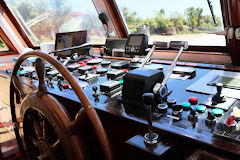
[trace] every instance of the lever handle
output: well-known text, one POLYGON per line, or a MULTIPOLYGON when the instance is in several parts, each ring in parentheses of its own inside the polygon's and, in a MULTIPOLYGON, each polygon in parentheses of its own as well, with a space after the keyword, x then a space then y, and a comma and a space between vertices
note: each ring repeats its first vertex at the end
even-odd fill
POLYGON ((152 93, 144 93, 142 97, 145 104, 148 105, 152 105, 154 98, 154 94, 152 93))
POLYGON ((46 87, 44 79, 45 77, 45 66, 44 61, 38 58, 36 61, 35 65, 35 69, 38 77, 39 83, 39 89, 40 93, 41 91, 45 91, 47 90, 46 87))
POLYGON ((26 92, 23 87, 23 83, 19 76, 18 75, 14 75, 12 78, 13 82, 14 85, 20 94, 20 97, 23 98, 25 97, 27 93, 26 92))
POLYGON ((221 83, 217 83, 216 85, 217 89, 217 93, 220 94, 221 94, 223 86, 223 84, 221 83))

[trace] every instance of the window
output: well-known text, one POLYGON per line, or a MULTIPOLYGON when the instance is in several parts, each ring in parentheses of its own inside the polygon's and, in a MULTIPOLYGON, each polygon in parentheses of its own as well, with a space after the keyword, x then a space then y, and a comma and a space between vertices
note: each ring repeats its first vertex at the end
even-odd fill
POLYGON ((8 6, 24 29, 27 34, 34 45, 38 47, 41 42, 55 41, 55 34, 61 32, 70 32, 83 30, 87 30, 91 42, 100 44, 105 42, 105 32, 104 28, 102 24, 98 18, 98 15, 91 0, 50 0, 52 1, 46 0, 5 0, 8 6))
POLYGON ((8 51, 9 50, 5 43, 0 39, 0 52, 3 51, 8 51))
POLYGON ((208 4, 207 0, 150 0, 146 1, 132 0, 115 0, 120 10, 131 33, 147 33, 150 35, 149 40, 150 44, 155 40, 165 41, 178 40, 186 40, 190 45, 195 46, 226 46, 225 36, 221 35, 211 34, 208 33, 225 30, 224 29, 221 8, 220 4, 220 0, 212 0, 212 4, 215 17, 216 21, 216 25, 214 25, 213 20, 208 4))

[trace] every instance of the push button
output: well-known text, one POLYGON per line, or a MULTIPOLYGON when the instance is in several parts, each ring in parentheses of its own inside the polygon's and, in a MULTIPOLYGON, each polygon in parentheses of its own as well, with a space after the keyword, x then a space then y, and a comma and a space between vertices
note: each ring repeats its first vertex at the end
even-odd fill
POLYGON ((206 110, 206 106, 202 105, 198 105, 196 108, 197 112, 202 113, 204 113, 206 110))
POLYGON ((226 122, 227 125, 231 126, 237 123, 236 122, 234 119, 234 116, 230 116, 226 122))
POLYGON ((95 69, 99 66, 96 65, 93 65, 92 68, 95 69))
POLYGON ((64 84, 62 86, 64 89, 68 89, 69 88, 69 84, 64 84))
POLYGON ((123 72, 127 73, 128 71, 128 69, 122 69, 123 72))
POLYGON ((189 103, 193 104, 191 105, 196 105, 198 102, 198 98, 196 97, 189 97, 189 103))
POLYGON ((182 103, 182 105, 181 105, 184 111, 190 110, 191 108, 191 104, 187 102, 186 103, 182 103))
POLYGON ((216 108, 212 110, 212 113, 217 117, 221 117, 223 115, 224 111, 222 109, 216 108))

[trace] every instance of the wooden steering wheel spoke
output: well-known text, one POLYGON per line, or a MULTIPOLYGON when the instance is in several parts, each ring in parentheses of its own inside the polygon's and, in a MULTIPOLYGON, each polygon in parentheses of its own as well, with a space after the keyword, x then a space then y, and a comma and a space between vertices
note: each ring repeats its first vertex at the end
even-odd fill
POLYGON ((33 137, 29 135, 28 139, 29 137, 29 141, 30 139, 36 147, 39 147, 39 143, 38 140, 37 140, 33 137))
POLYGON ((38 140, 42 139, 43 135, 42 134, 42 130, 39 124, 36 120, 35 118, 33 121, 33 123, 34 129, 38 140))
POLYGON ((45 83, 45 79, 44 81, 45 77, 45 65, 43 60, 39 58, 36 60, 35 67, 36 72, 39 82, 39 86, 38 91, 41 92, 47 91, 47 89, 45 83))
POLYGON ((20 95, 21 99, 23 99, 26 95, 27 94, 25 90, 24 91, 23 83, 20 77, 18 76, 20 75, 15 74, 17 75, 13 75, 12 78, 13 83, 15 87, 18 91, 20 95))
POLYGON ((60 148, 61 147, 61 143, 59 139, 51 146, 51 148, 53 153, 57 152, 60 148))

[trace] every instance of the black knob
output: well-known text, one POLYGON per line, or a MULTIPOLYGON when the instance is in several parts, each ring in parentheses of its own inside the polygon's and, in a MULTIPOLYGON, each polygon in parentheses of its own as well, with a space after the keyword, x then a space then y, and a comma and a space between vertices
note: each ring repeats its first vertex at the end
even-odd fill
POLYGON ((192 109, 191 110, 190 115, 195 116, 196 114, 196 110, 192 109))
POLYGON ((176 104, 176 99, 174 98, 168 98, 167 101, 167 105, 170 107, 172 107, 172 105, 176 104))
POLYGON ((93 85, 92 90, 96 93, 98 88, 95 86, 94 87, 93 85))
POLYGON ((154 98, 154 94, 152 93, 144 93, 142 97, 145 104, 148 105, 152 105, 154 98))
POLYGON ((157 108, 160 113, 166 113, 167 111, 168 105, 166 104, 159 104, 157 108))
POLYGON ((215 116, 212 112, 208 111, 208 114, 207 119, 210 120, 214 120, 215 118, 215 116))
POLYGON ((194 123, 196 123, 198 119, 198 115, 195 109, 191 108, 190 115, 189 113, 188 120, 189 120, 193 122, 194 123))
POLYGON ((173 104, 172 106, 172 110, 175 111, 181 111, 182 107, 182 106, 177 104, 173 104))
POLYGON ((101 57, 103 57, 104 53, 101 49, 100 52, 101 57))
POLYGON ((216 85, 217 89, 217 93, 220 94, 221 94, 223 86, 223 84, 221 83, 217 83, 216 85))

